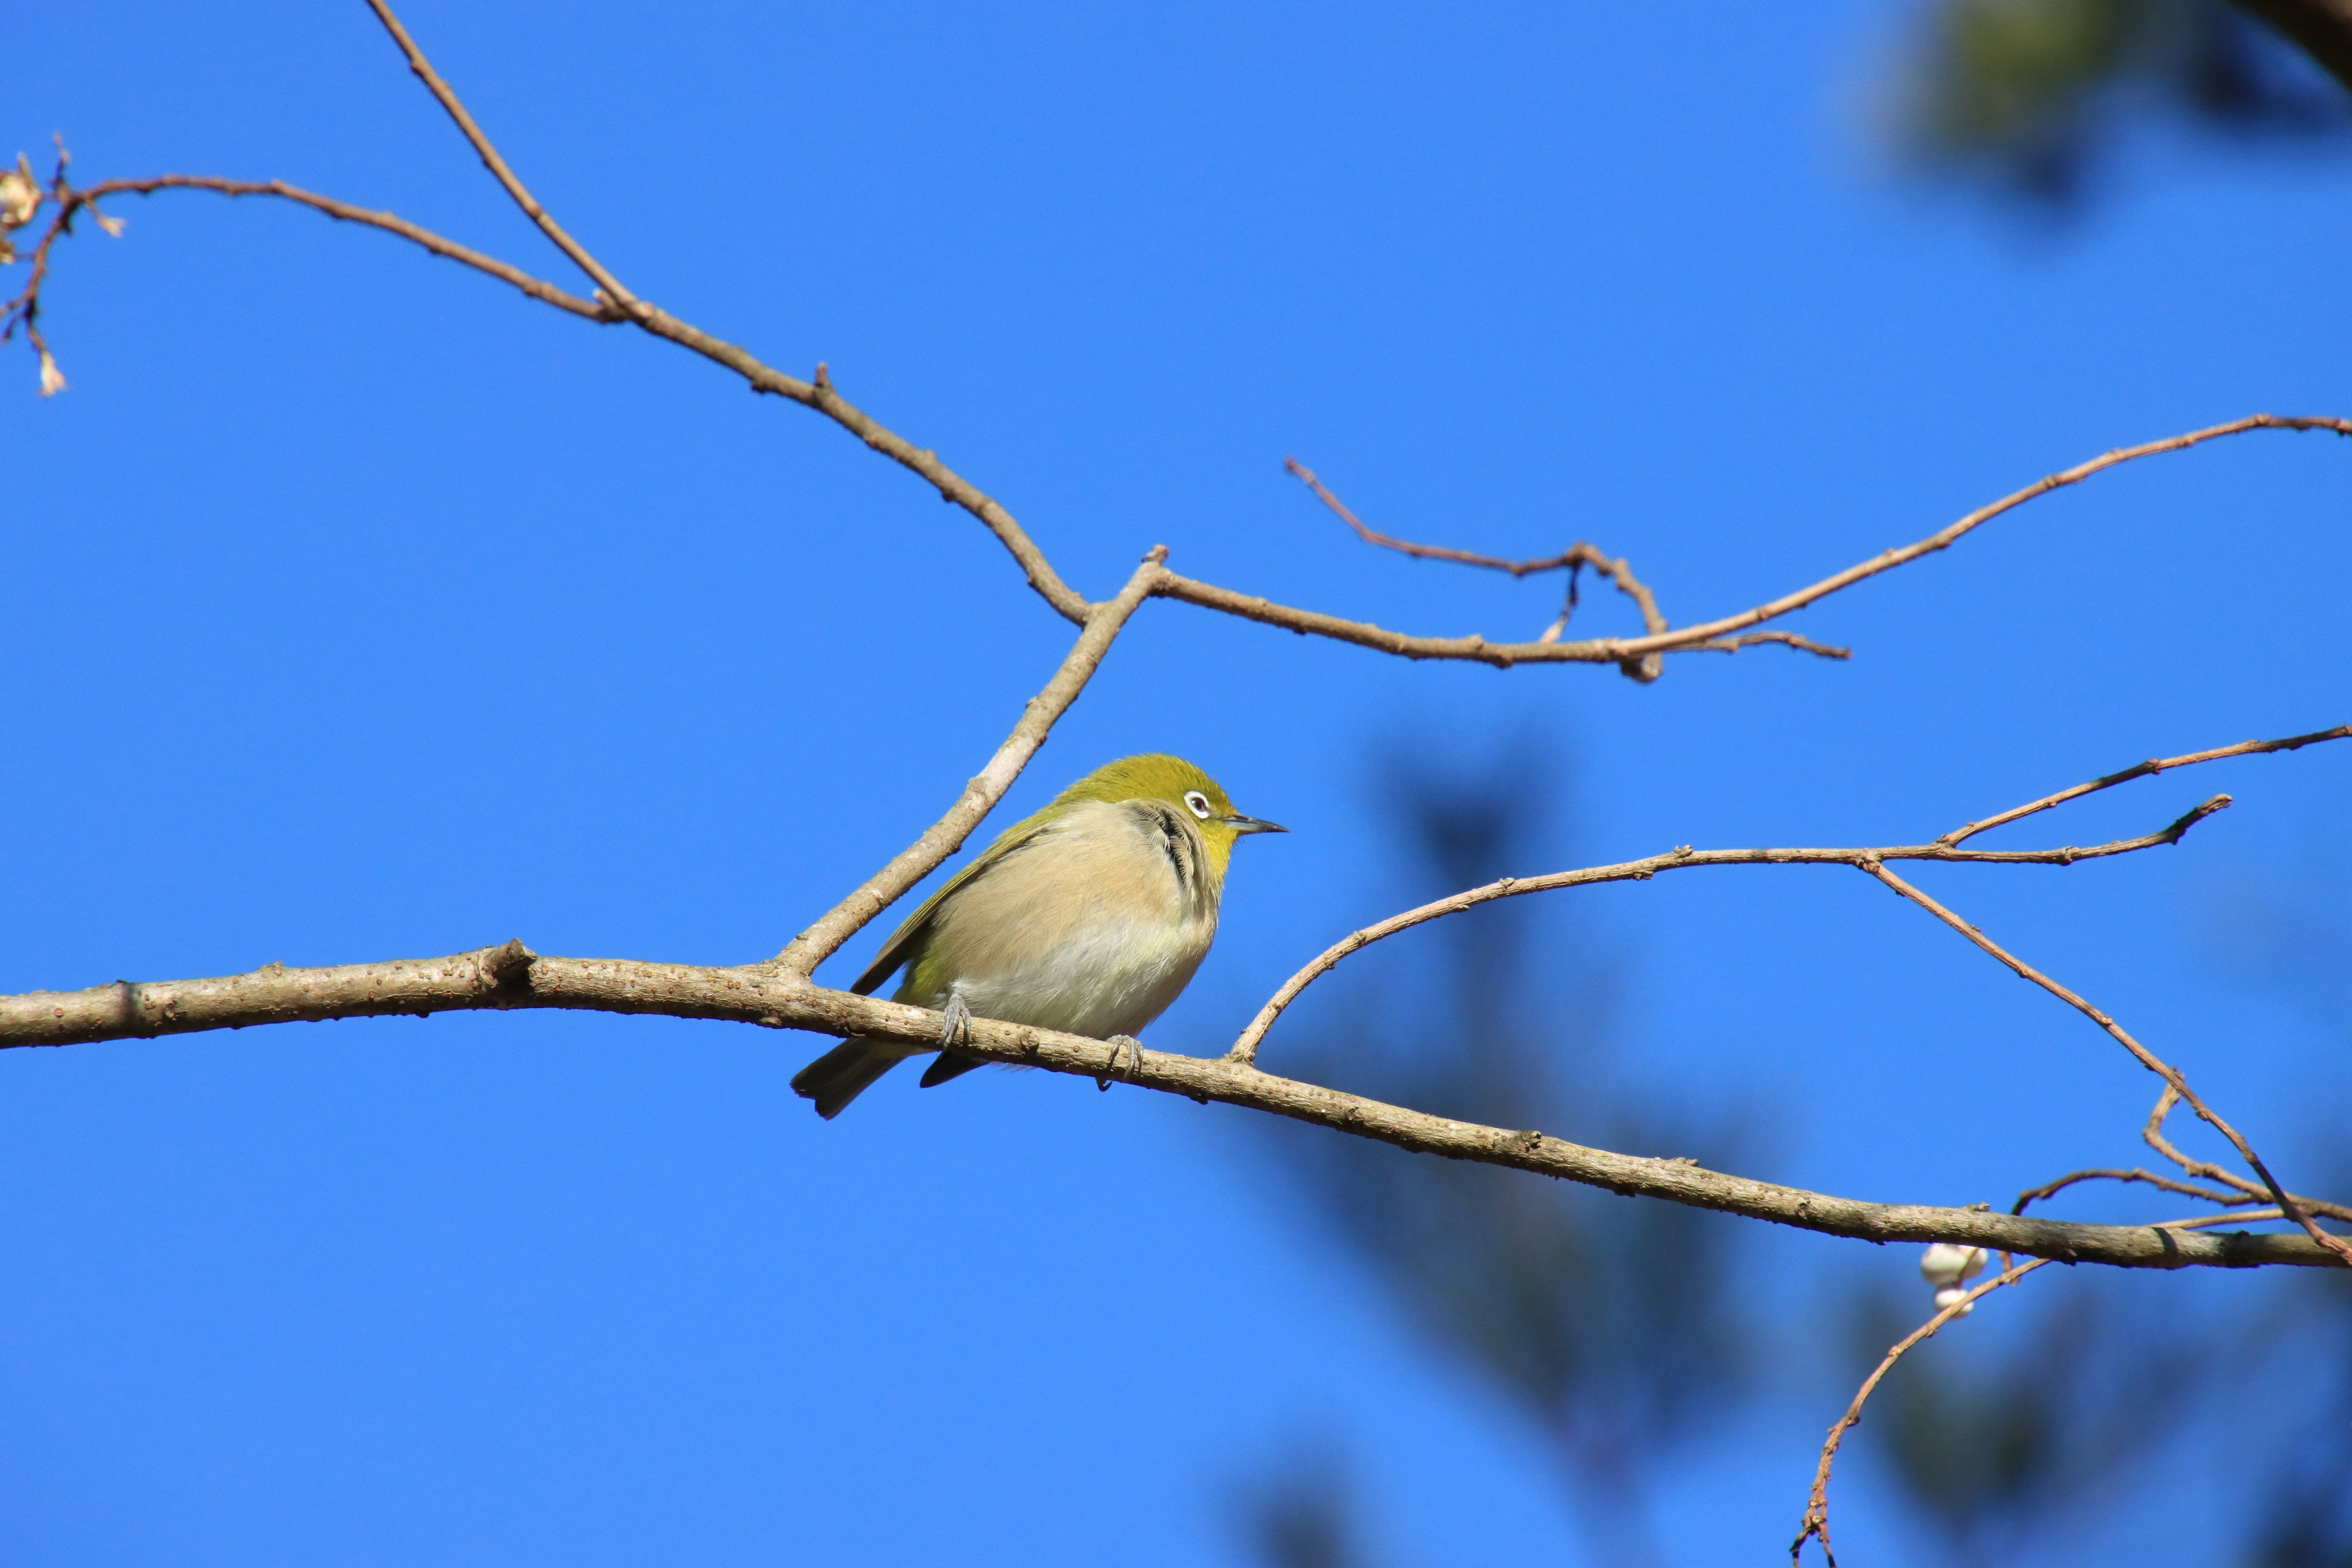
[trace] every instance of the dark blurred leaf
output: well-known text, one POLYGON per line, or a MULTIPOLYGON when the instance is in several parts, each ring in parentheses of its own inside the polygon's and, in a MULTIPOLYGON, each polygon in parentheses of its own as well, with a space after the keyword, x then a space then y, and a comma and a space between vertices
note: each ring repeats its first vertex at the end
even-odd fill
POLYGON ((2078 198, 2116 137, 2132 121, 2166 119, 2200 132, 2305 142, 2352 130, 2352 99, 2277 32, 2222 0, 1932 0, 1901 100, 1900 128, 1906 149, 1932 168, 1987 176, 2001 188, 2052 206, 2078 198))
MULTIPOLYGON (((1718 1216, 1280 1125, 1265 1134, 1321 1217, 1360 1257, 1405 1316, 1444 1354, 1469 1367, 1533 1424, 1591 1524, 1613 1537, 1617 1562, 1652 1557, 1642 1484, 1664 1451, 1728 1404, 1740 1384, 1742 1334, 1731 1291, 1731 1228, 1718 1216)), ((1292 1025, 1270 1047, 1283 1071, 1423 1110, 1640 1152, 1737 1159, 1730 1131, 1620 1090, 1608 1068, 1618 979, 1584 947, 1543 932, 1531 902, 1506 900, 1412 934, 1345 977, 1344 996, 1316 1026, 1292 1025)), ((1537 821, 1554 797, 1553 772, 1535 751, 1519 747, 1471 772, 1440 773, 1421 754, 1398 750, 1371 771, 1401 854, 1404 901, 1465 889, 1534 865, 1537 821)))
POLYGON ((1265 1568, 1365 1568, 1370 1560, 1359 1545, 1358 1502, 1348 1469, 1339 1452, 1326 1444, 1300 1445, 1246 1489, 1240 1516, 1249 1556, 1265 1568))

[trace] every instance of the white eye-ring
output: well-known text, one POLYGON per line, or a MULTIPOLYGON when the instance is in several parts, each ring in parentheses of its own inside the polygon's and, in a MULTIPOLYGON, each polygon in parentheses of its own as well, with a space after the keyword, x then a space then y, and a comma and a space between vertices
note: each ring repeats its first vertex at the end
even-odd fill
POLYGON ((1211 804, 1204 794, 1197 790, 1186 792, 1182 798, 1185 805, 1197 818, 1204 821, 1209 819, 1212 814, 1211 804))

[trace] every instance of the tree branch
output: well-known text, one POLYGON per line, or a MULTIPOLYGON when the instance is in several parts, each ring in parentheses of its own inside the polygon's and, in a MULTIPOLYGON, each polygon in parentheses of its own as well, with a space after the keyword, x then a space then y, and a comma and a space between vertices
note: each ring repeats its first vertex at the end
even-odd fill
POLYGON ((411 69, 445 110, 479 157, 481 162, 514 202, 555 246, 598 285, 605 297, 625 315, 635 317, 641 306, 634 295, 563 229, 526 188, 472 118, 447 82, 434 69, 385 0, 365 0, 403 53, 411 69))
POLYGON ((2124 1047, 2200 1117, 2222 1135, 2260 1179, 2273 1202, 2317 1243, 2337 1256, 2347 1267, 2352 1267, 2352 1242, 2324 1230, 2284 1190, 2248 1142, 2190 1089, 2181 1073, 2151 1052, 2101 1009, 1994 942, 1979 929, 1876 862, 1864 864, 1862 868, 1900 896, 1923 908, 2007 968, 2075 1008, 2124 1047))
MULTIPOLYGON (((1516 578, 1558 570, 1568 571, 1569 581, 1560 615, 1536 639, 1540 643, 1556 643, 1563 633, 1578 603, 1578 579, 1582 569, 1590 565, 1633 602, 1649 634, 1667 632, 1670 625, 1657 605, 1654 593, 1634 576, 1626 558, 1612 558, 1592 545, 1580 540, 1557 555, 1514 561, 1447 547, 1421 544, 1375 531, 1367 526, 1313 472, 1292 458, 1285 457, 1285 468, 1303 482, 1364 542, 1419 559, 1433 559, 1506 572, 1516 578)), ((1654 655, 1627 662, 1620 668, 1632 678, 1647 683, 1664 671, 1661 658, 1654 655)), ((1801 638, 1777 638, 1835 658, 1850 657, 1847 650, 1828 648, 1801 638)))
POLYGON ((1696 850, 1688 847, 1633 861, 1524 878, 1507 878, 1409 910, 1354 932, 1336 942, 1286 980, 1234 1041, 1227 1058, 1243 1063, 1254 1060, 1257 1046, 1276 1018, 1308 985, 1353 952, 1401 931, 1496 900, 1571 887, 1629 880, 1646 880, 1660 873, 1694 867, 1771 864, 1841 865, 1865 868, 1883 860, 1927 860, 1951 863, 2066 865, 2177 843, 2191 826, 2231 804, 2229 795, 2216 795, 2158 832, 2095 846, 2019 851, 1969 851, 1943 843, 1875 847, 1795 847, 1696 850))
MULTIPOLYGON (((1683 1160, 1641 1158, 1583 1146, 1530 1130, 1513 1131, 1446 1119, 1264 1073, 1246 1064, 1143 1050, 1023 1026, 977 1019, 959 1048, 983 1058, 1254 1110, 1423 1152, 1492 1164, 1822 1233, 1879 1242, 1942 1240, 2071 1261, 2143 1268, 2330 1265, 2334 1258, 2303 1236, 2242 1232, 2193 1237, 2154 1226, 2087 1225, 1962 1209, 1864 1202, 1717 1173, 1683 1160)), ((0 996, 0 1047, 61 1045, 316 1020, 463 1011, 559 1008, 719 1020, 936 1047, 943 1022, 940 1014, 819 986, 771 964, 728 968, 537 955, 515 942, 441 958, 304 969, 278 966, 216 979, 100 985, 85 991, 0 996)))
POLYGON ((1150 549, 1118 595, 1090 608, 1083 631, 1047 685, 1029 700, 1010 735, 946 813, 921 836, 820 919, 793 938, 773 961, 794 974, 807 975, 846 940, 951 855, 992 808, 1045 742, 1052 727, 1080 693, 1130 615, 1149 594, 1161 572, 1165 547, 1150 549))
POLYGON ((1956 846, 1979 834, 2100 791, 2168 770, 2232 757, 2294 751, 2308 745, 2352 736, 2352 723, 2317 731, 2275 740, 2251 740, 2232 745, 2163 759, 2152 759, 1962 826, 1939 837, 1937 842, 1956 846))
POLYGON ((210 176, 169 174, 143 178, 107 180, 87 187, 68 188, 58 201, 59 210, 30 256, 31 272, 26 286, 5 307, 6 318, 20 316, 27 304, 36 303, 47 273, 49 247, 59 235, 68 232, 75 214, 113 195, 149 195, 166 190, 200 190, 234 197, 266 196, 294 202, 337 219, 375 228, 412 242, 432 254, 477 269, 523 292, 526 296, 590 321, 607 323, 622 320, 614 310, 572 293, 506 262, 445 237, 388 212, 360 207, 278 181, 240 181, 210 176))
MULTIPOLYGON (((2009 1212, 2021 1215, 2032 1202, 2042 1201, 2073 1185, 2092 1181, 2106 1180, 2125 1184, 2140 1184, 2228 1207, 2244 1208, 2266 1203, 2267 1195, 2256 1183, 2245 1183, 2253 1192, 2214 1190, 2182 1182, 2141 1169, 2095 1168, 2076 1171, 2021 1193, 2009 1212)), ((2352 1206, 2301 1194, 2292 1194, 2296 1204, 2310 1212, 2352 1221, 2352 1206)))
MULTIPOLYGON (((1819 1458, 1801 1530, 1789 1549, 1793 1565, 1799 1559, 1808 1539, 1819 1539, 1828 1568, 1836 1568, 1829 1537, 1826 1494, 1833 1461, 1844 1434, 1861 1422, 1864 1405, 1885 1375, 1905 1354, 1958 1318, 1968 1314, 1978 1300, 2055 1259, 2042 1258, 2011 1267, 1943 1306, 1927 1321, 1891 1348, 1862 1384, 1844 1413, 1831 1426, 1819 1458)), ((2278 1217, 2274 1210, 2256 1215, 2200 1216, 2161 1222, 2154 1228, 2169 1232, 2188 1231, 2226 1224, 2232 1220, 2278 1217)), ((2110 1173, 2083 1173, 2089 1176, 2110 1173)))
MULTIPOLYGON (((1930 1319, 1891 1348, 1869 1374, 1841 1417, 1832 1424, 1819 1458, 1801 1530, 1789 1549, 1792 1565, 1799 1561, 1807 1540, 1819 1540, 1828 1568, 1836 1568, 1829 1534, 1826 1495, 1833 1461, 1844 1434, 1861 1422, 1864 1405, 1883 1378, 1904 1354, 1970 1310, 1978 1299, 2012 1283, 2051 1259, 2039 1258, 2007 1269, 1938 1310, 1930 1319)), ((2171 1222, 2177 1227, 2197 1222, 2171 1222)))
MULTIPOLYGON (((605 290, 605 300, 586 301, 520 269, 393 216, 324 197, 284 184, 179 175, 106 182, 85 192, 70 191, 60 170, 51 192, 60 209, 36 248, 27 285, 0 313, 0 338, 23 324, 44 361, 45 379, 53 370, 35 326, 51 245, 78 212, 103 195, 192 188, 232 195, 274 195, 393 234, 504 281, 533 299, 600 323, 625 319, 741 375, 755 392, 782 396, 824 415, 868 446, 917 475, 987 527, 1021 568, 1031 588, 1074 625, 1086 626, 1091 604, 1061 579, 1042 551, 1004 508, 925 448, 919 448, 841 396, 820 364, 810 381, 777 371, 738 345, 719 339, 624 289, 514 182, 507 189, 605 290)), ((1748 629, 1949 544, 1983 522, 2043 494, 2123 462, 2256 429, 2329 430, 2352 435, 2352 419, 2260 415, 2109 453, 2044 479, 1969 515, 1924 540, 1886 552, 1765 605, 1695 626, 1658 629, 1654 596, 1633 578, 1626 563, 1580 544, 1560 559, 1605 572, 1642 606, 1648 631, 1642 637, 1559 640, 1564 618, 1532 641, 1492 642, 1476 634, 1454 637, 1414 635, 1287 605, 1163 571, 1151 593, 1200 607, 1409 658, 1464 659, 1500 668, 1545 663, 1612 664, 1634 679, 1654 679, 1664 653, 1730 652, 1766 642, 1842 659, 1850 652, 1784 631, 1752 633, 1748 629)), ((425 65, 419 71, 505 184, 514 178, 443 81, 425 65)), ((1411 551, 1515 571, 1543 566, 1413 545, 1411 551)), ((368 3, 397 27, 382 0, 368 3)), ((1403 546, 1357 524, 1368 537, 1403 546)))

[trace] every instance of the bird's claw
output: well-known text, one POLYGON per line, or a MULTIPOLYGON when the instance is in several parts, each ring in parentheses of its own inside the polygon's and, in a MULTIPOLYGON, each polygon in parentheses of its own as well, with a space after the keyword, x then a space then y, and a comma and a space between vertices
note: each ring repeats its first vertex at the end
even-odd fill
POLYGON ((950 1048, 961 1041, 968 1044, 971 1035, 972 1014, 960 991, 951 993, 944 1011, 944 1023, 940 1038, 941 1050, 950 1048))
POLYGON ((1141 1066, 1142 1048, 1139 1040, 1129 1035, 1118 1034, 1108 1037, 1107 1043, 1112 1047, 1109 1061, 1103 1075, 1097 1078, 1097 1090, 1106 1093, 1112 1079, 1120 1074, 1122 1057, 1132 1057, 1132 1063, 1127 1070, 1130 1072, 1141 1066))

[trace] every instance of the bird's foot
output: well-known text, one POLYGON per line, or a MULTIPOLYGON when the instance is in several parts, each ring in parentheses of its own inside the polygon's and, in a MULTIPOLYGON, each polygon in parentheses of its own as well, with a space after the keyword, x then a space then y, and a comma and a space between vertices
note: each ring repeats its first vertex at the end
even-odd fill
POLYGON ((940 1038, 940 1049, 945 1050, 952 1047, 960 1042, 969 1042, 971 1033, 972 1015, 960 990, 952 991, 944 1010, 944 1023, 940 1038))
POLYGON ((1108 1037, 1107 1043, 1112 1047, 1110 1058, 1104 1075, 1097 1078, 1098 1091, 1107 1092, 1112 1078, 1120 1075, 1122 1058, 1131 1057, 1130 1072, 1141 1066, 1142 1048, 1139 1040, 1129 1035, 1118 1034, 1108 1037))

